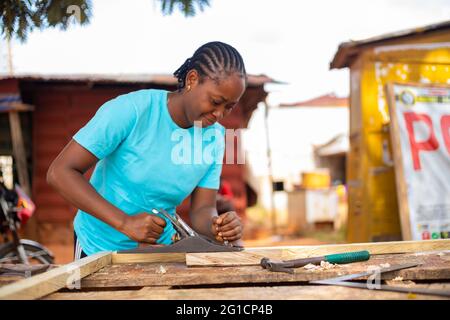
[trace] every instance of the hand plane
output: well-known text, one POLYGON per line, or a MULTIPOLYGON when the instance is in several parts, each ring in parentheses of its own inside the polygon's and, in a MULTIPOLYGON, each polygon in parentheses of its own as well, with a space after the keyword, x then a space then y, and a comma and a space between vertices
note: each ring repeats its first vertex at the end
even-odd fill
POLYGON ((189 227, 187 223, 182 220, 180 216, 176 213, 172 215, 163 209, 152 209, 152 213, 156 215, 161 215, 168 219, 172 224, 176 231, 175 241, 172 245, 153 246, 151 245, 134 249, 118 251, 119 254, 126 253, 192 253, 215 252, 226 252, 241 251, 245 248, 239 246, 235 246, 230 243, 223 244, 207 237, 199 234, 189 227))

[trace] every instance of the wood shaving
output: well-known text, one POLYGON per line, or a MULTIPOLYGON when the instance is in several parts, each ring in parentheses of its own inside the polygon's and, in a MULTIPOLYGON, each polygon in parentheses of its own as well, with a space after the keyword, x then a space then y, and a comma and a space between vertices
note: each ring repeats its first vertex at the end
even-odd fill
POLYGON ((376 270, 380 269, 380 266, 376 265, 368 265, 367 268, 369 270, 376 270))
POLYGON ((326 261, 321 261, 320 266, 325 269, 327 270, 328 269, 332 269, 336 267, 340 267, 339 266, 338 264, 333 264, 326 261))
POLYGON ((403 281, 403 277, 399 276, 395 277, 397 278, 392 279, 392 281, 403 281))
POLYGON ((389 268, 391 265, 388 263, 383 263, 379 265, 381 266, 379 267, 384 268, 389 268))
POLYGON ((338 267, 340 267, 341 266, 337 264, 333 264, 326 261, 322 261, 321 260, 320 265, 308 264, 303 267, 304 269, 314 271, 322 271, 332 269, 338 267))
POLYGON ((307 270, 316 270, 320 268, 319 266, 315 265, 310 263, 310 264, 305 265, 303 268, 307 270))
POLYGON ((161 264, 158 269, 156 271, 157 274, 165 274, 167 271, 161 264))
POLYGON ((429 255, 434 254, 432 255, 437 254, 438 256, 442 256, 446 254, 444 253, 450 253, 450 250, 439 251, 436 250, 432 251, 420 252, 414 253, 414 256, 418 256, 429 255))
POLYGON ((392 280, 388 280, 387 279, 386 284, 389 285, 404 287, 413 287, 417 284, 416 283, 410 280, 398 280, 394 279, 392 280))

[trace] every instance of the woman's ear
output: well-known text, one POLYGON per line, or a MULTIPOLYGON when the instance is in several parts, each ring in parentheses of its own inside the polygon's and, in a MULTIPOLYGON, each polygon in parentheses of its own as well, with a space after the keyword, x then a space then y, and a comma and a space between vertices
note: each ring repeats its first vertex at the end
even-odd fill
POLYGON ((198 72, 194 69, 192 69, 187 73, 186 78, 186 88, 190 88, 191 89, 196 86, 199 82, 199 77, 198 72))

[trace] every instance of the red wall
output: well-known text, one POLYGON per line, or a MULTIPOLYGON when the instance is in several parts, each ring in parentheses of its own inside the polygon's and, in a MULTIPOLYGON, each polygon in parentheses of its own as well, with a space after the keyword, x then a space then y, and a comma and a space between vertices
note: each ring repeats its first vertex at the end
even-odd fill
MULTIPOLYGON (((94 90, 82 89, 54 90, 50 88, 33 92, 33 103, 36 107, 33 113, 33 195, 37 208, 36 215, 39 221, 48 222, 59 222, 71 220, 76 212, 75 208, 70 205, 46 183, 46 173, 51 163, 57 156, 75 133, 94 115, 99 106, 120 94, 127 92, 129 90, 94 90)), ((88 173, 89 177, 92 170, 88 173)))

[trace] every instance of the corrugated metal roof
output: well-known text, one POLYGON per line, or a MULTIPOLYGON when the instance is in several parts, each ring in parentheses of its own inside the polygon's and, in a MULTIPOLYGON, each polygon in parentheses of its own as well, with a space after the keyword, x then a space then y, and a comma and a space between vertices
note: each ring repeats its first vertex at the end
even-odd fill
POLYGON ((280 104, 280 107, 304 107, 302 106, 309 107, 313 106, 324 107, 349 107, 349 102, 347 97, 337 97, 334 93, 330 93, 312 99, 299 102, 291 103, 284 103, 280 104))
POLYGON ((381 35, 358 41, 352 41, 341 43, 333 59, 330 64, 330 69, 349 67, 354 58, 358 55, 361 49, 385 43, 391 41, 397 40, 408 37, 446 31, 450 31, 450 20, 425 26, 395 32, 381 35))
MULTIPOLYGON (((105 83, 152 83, 164 85, 177 85, 177 80, 174 76, 167 74, 16 74, 12 76, 6 75, 0 76, 0 80, 5 79, 15 79, 35 81, 40 81, 51 82, 55 81, 82 82, 105 83)), ((262 86, 267 83, 274 83, 281 84, 282 82, 273 79, 265 75, 261 74, 262 75, 248 75, 248 86, 262 86)))

